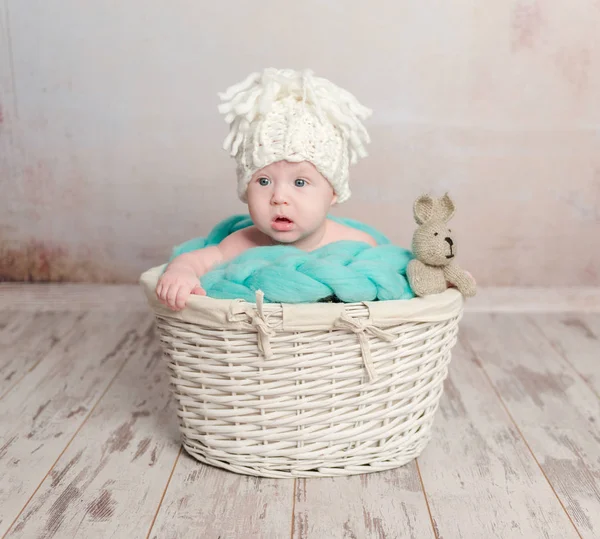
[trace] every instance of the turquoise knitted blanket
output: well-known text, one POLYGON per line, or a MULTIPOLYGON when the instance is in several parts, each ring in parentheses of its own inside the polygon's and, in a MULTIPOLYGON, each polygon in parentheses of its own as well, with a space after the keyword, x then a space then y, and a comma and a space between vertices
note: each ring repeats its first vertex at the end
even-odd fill
MULTIPOLYGON (((410 251, 391 244, 387 237, 368 225, 351 219, 328 216, 332 220, 369 233, 378 242, 377 247, 355 241, 341 241, 329 244, 310 252, 306 252, 292 246, 277 245, 250 249, 234 259, 214 268, 200 279, 202 286, 210 297, 222 299, 242 299, 254 303, 256 290, 262 290, 265 302, 290 303, 310 303, 322 301, 358 302, 380 300, 409 299, 415 297, 406 278, 406 266, 413 257, 410 251)), ((208 235, 190 240, 174 247, 170 260, 183 253, 218 244, 230 234, 253 224, 248 215, 235 215, 218 223, 208 235)))

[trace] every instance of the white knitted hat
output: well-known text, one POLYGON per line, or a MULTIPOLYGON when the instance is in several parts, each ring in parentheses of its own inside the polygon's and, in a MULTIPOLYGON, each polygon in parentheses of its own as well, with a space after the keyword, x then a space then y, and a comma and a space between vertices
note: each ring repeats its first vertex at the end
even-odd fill
POLYGON ((246 201, 246 190, 251 177, 256 171, 277 161, 286 160, 292 162, 309 161, 331 183, 340 203, 348 199, 351 193, 348 183, 349 165, 366 156, 365 144, 370 142, 369 136, 361 121, 369 117, 372 111, 360 104, 352 94, 325 79, 316 77, 309 71, 279 70, 267 67, 262 73, 252 73, 244 81, 232 86, 219 96, 223 102, 219 107, 231 129, 223 145, 237 161, 238 194, 242 201, 246 201))

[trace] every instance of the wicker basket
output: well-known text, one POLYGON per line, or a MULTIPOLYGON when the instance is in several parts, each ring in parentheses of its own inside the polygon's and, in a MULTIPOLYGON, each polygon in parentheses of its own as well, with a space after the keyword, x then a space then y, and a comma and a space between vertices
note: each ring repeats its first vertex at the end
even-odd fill
POLYGON ((192 296, 183 312, 172 312, 157 301, 154 291, 163 266, 146 271, 140 280, 154 314, 164 353, 169 366, 185 450, 199 461, 238 473, 268 477, 299 477, 362 474, 401 466, 419 455, 429 440, 433 419, 437 409, 463 309, 463 296, 453 288, 434 296, 406 300, 341 304, 333 303, 303 304, 263 304, 260 292, 255 303, 192 296))

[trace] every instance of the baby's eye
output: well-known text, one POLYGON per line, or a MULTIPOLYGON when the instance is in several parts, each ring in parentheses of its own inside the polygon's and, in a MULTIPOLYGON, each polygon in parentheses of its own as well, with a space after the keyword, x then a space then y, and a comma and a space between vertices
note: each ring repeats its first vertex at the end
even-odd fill
POLYGON ((266 186, 270 184, 270 180, 268 178, 262 177, 257 180, 260 186, 266 186))
POLYGON ((298 187, 304 187, 306 184, 306 180, 302 179, 296 179, 295 182, 295 186, 298 187))

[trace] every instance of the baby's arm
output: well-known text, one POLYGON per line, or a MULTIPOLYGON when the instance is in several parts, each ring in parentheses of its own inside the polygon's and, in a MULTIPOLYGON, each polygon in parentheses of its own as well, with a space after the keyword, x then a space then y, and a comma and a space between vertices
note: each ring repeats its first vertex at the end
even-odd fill
POLYGON ((246 228, 227 236, 219 245, 207 247, 177 256, 167 267, 157 284, 156 293, 160 302, 173 310, 180 310, 184 308, 190 294, 205 295, 206 293, 202 288, 199 281, 201 277, 217 265, 234 258, 250 247, 256 246, 251 231, 246 228))
POLYGON ((221 262, 223 257, 219 246, 211 246, 202 249, 179 255, 169 264, 157 283, 156 292, 159 301, 173 310, 182 310, 190 294, 206 295, 200 285, 199 278, 206 273, 213 267, 221 262))

